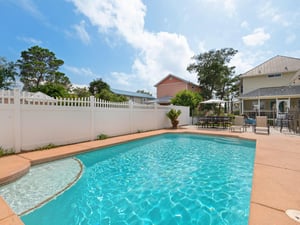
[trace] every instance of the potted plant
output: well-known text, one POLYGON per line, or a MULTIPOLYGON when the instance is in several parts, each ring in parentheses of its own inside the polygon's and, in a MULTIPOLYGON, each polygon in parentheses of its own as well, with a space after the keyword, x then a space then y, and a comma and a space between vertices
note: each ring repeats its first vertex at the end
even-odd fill
POLYGON ((171 109, 166 115, 170 120, 172 124, 172 128, 175 129, 177 128, 179 122, 178 117, 180 116, 181 112, 181 110, 171 109))

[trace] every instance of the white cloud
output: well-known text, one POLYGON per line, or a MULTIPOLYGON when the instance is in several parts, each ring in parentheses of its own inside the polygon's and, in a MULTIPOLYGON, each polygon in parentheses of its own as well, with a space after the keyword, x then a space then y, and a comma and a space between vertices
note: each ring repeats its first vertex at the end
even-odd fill
POLYGON ((67 65, 63 65, 63 68, 67 71, 73 74, 78 76, 82 76, 91 78, 95 78, 99 77, 98 75, 93 72, 92 71, 90 68, 80 68, 72 66, 67 65))
POLYGON ((248 28, 249 26, 248 22, 246 21, 244 21, 241 23, 241 27, 244 28, 248 28))
POLYGON ((72 84, 72 87, 75 88, 88 88, 88 85, 76 84, 72 84))
POLYGON ((220 9, 224 9, 228 16, 230 16, 230 17, 236 14, 236 0, 204 0, 202 1, 207 2, 215 4, 215 6, 219 8, 220 9))
POLYGON ((224 6, 226 11, 228 12, 230 16, 233 16, 235 14, 236 10, 236 5, 235 0, 224 0, 224 6))
POLYGON ((119 72, 112 72, 112 74, 111 74, 113 79, 110 80, 110 83, 116 83, 120 85, 121 86, 128 86, 130 85, 129 78, 133 76, 131 75, 129 75, 125 73, 119 72))
POLYGON ((83 19, 78 25, 74 25, 73 27, 75 30, 77 34, 81 41, 85 44, 89 44, 90 42, 90 37, 88 33, 85 28, 85 22, 83 19))
POLYGON ((234 66, 236 67, 235 72, 236 70, 236 74, 241 74, 246 72, 265 61, 274 56, 274 52, 270 51, 260 50, 258 50, 254 52, 250 50, 248 51, 238 52, 232 59, 229 64, 230 66, 234 66))
POLYGON ((262 45, 271 37, 270 34, 265 32, 263 28, 256 28, 253 32, 252 34, 247 35, 243 37, 242 38, 245 45, 250 46, 258 46, 262 45))
POLYGON ((205 41, 200 41, 198 44, 198 49, 199 51, 197 52, 203 53, 201 52, 206 52, 207 50, 205 46, 206 42, 205 44, 205 41))
POLYGON ((186 74, 186 67, 190 59, 193 55, 193 53, 190 49, 186 39, 184 36, 171 33, 164 32, 160 32, 156 34, 147 33, 145 36, 144 44, 141 49, 140 55, 135 61, 133 65, 133 70, 138 74, 145 79, 155 83, 161 80, 162 76, 165 76, 169 73, 173 73, 184 77, 186 74))
POLYGON ((26 11, 30 13, 31 15, 40 19, 44 19, 44 17, 35 4, 32 0, 21 0, 17 2, 16 5, 20 6, 22 8, 26 11))
POLYGON ((251 56, 247 56, 243 53, 238 52, 231 60, 229 64, 230 66, 234 66, 236 67, 235 71, 237 75, 238 74, 244 73, 249 70, 253 68, 254 67, 253 63, 253 59, 251 59, 251 56))
POLYGON ((291 23, 287 21, 282 13, 279 12, 281 11, 273 6, 271 1, 268 1, 261 7, 260 12, 260 16, 267 19, 271 19, 271 21, 282 25, 285 26, 289 26, 290 24, 291 23))
POLYGON ((98 27, 101 32, 107 32, 111 29, 115 29, 122 35, 129 39, 133 33, 143 31, 144 23, 144 19, 146 8, 140 0, 133 0, 128 3, 127 1, 115 0, 101 0, 91 1, 71 0, 76 6, 78 11, 88 17, 92 24, 98 27))
POLYGON ((30 14, 30 16, 35 17, 33 18, 37 19, 44 24, 50 27, 54 28, 48 21, 44 14, 39 9, 35 1, 31 0, 8 0, 9 2, 13 4, 30 14))
POLYGON ((94 26, 97 26, 100 32, 107 32, 112 31, 116 33, 135 49, 138 53, 132 65, 132 74, 126 74, 116 71, 112 72, 113 76, 117 77, 116 81, 124 85, 138 85, 141 83, 148 83, 148 89, 152 89, 154 84, 161 80, 165 76, 170 73, 183 77, 188 79, 189 75, 186 68, 191 58, 194 54, 190 48, 185 37, 179 34, 163 32, 153 33, 147 31, 144 27, 144 19, 146 12, 146 6, 139 0, 132 0, 129 2, 122 0, 98 0, 85 2, 78 0, 72 0, 78 10, 87 17, 94 26))
POLYGON ((17 37, 17 39, 22 41, 28 44, 33 45, 41 45, 42 43, 42 41, 40 40, 38 40, 34 38, 30 37, 26 37, 22 36, 23 37, 17 37))

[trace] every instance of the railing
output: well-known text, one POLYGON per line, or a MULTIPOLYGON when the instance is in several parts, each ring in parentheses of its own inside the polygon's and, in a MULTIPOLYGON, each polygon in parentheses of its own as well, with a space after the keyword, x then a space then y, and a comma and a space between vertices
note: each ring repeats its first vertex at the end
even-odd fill
MULTIPOLYGON (((18 98, 21 105, 40 105, 55 106, 78 107, 89 107, 112 108, 129 108, 130 102, 112 102, 94 98, 94 96, 82 98, 61 98, 43 97, 47 95, 43 95, 36 97, 33 93, 25 92, 21 92, 20 94, 18 90, 13 91, 11 90, 0 90, 0 104, 17 104, 18 98)), ((143 108, 153 108, 153 106, 146 106, 142 104, 137 104, 135 102, 136 108, 139 105, 143 108)))
POLYGON ((22 105, 43 106, 49 106, 72 107, 84 107, 107 108, 129 108, 131 107, 135 109, 154 109, 155 107, 158 109, 169 109, 171 106, 164 106, 153 104, 144 104, 136 103, 131 101, 125 102, 112 102, 100 99, 98 99, 93 96, 82 98, 55 98, 49 97, 45 98, 46 95, 42 95, 38 97, 34 97, 33 93, 27 92, 21 92, 21 93, 17 90, 14 91, 10 90, 0 90, 0 104, 18 104, 22 105))
POLYGON ((287 128, 290 132, 299 133, 300 133, 300 111, 290 111, 286 113, 278 113, 278 117, 276 111, 264 110, 257 111, 249 110, 244 110, 244 114, 251 118, 256 118, 256 116, 267 116, 268 120, 268 124, 272 126, 276 126, 280 127, 281 132, 283 128, 287 128))
POLYGON ((243 111, 245 115, 247 115, 252 118, 255 118, 257 116, 267 116, 269 120, 270 119, 276 119, 276 112, 271 110, 262 110, 258 111, 252 110, 245 110, 243 111))

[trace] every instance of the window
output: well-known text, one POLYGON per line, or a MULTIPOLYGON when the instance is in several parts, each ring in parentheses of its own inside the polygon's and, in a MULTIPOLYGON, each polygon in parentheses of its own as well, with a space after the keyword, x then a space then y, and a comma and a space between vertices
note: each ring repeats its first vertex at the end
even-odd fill
POLYGON ((281 74, 270 74, 269 73, 268 78, 276 78, 281 77, 281 74))

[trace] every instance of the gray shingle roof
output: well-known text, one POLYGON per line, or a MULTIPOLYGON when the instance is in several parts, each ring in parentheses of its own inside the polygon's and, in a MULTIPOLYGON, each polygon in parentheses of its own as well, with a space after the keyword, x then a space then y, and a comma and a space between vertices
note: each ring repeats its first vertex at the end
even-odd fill
POLYGON ((240 98, 248 98, 267 97, 277 97, 282 96, 289 97, 287 96, 293 97, 291 96, 296 96, 300 97, 300 85, 294 86, 292 85, 290 86, 273 87, 261 88, 257 89, 245 94, 241 95, 240 98))
POLYGON ((154 97, 148 94, 134 92, 121 90, 115 89, 111 89, 111 90, 113 93, 126 96, 135 97, 150 99, 155 99, 154 97))
POLYGON ((283 73, 290 72, 294 72, 300 70, 300 60, 299 58, 295 58, 283 56, 276 56, 272 58, 261 64, 257 66, 245 73, 240 76, 241 78, 246 77, 253 76, 257 76, 269 74, 283 73))

